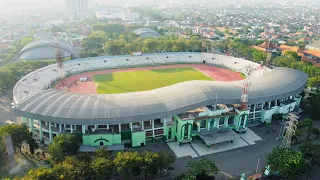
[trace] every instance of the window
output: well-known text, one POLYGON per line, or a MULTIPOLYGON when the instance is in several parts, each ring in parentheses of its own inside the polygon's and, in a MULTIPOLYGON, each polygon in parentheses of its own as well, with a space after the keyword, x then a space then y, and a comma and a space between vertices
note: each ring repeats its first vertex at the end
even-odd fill
POLYGON ((234 123, 234 116, 230 116, 228 120, 228 125, 233 125, 234 123))
POLYGON ((103 142, 100 142, 100 146, 103 146, 104 145, 103 142))
POLYGON ((224 126, 224 117, 221 117, 219 120, 219 126, 224 126))
POLYGON ((185 124, 184 135, 186 138, 188 136, 189 126, 189 124, 185 124))
POLYGON ((206 121, 204 120, 200 122, 200 128, 205 128, 206 126, 206 121))

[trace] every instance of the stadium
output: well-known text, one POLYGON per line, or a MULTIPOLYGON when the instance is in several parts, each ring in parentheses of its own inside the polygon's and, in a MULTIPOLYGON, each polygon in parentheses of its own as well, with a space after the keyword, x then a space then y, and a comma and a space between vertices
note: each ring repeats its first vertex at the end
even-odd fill
POLYGON ((14 61, 25 60, 37 60, 42 59, 46 60, 51 59, 55 59, 55 49, 57 44, 59 45, 62 51, 61 52, 63 53, 64 57, 71 57, 73 54, 72 49, 72 45, 67 43, 67 42, 57 40, 43 39, 39 39, 41 40, 36 40, 31 42, 24 47, 16 56, 14 60, 14 61))
POLYGON ((21 118, 23 122, 28 124, 31 132, 43 143, 47 144, 51 143, 56 135, 63 133, 82 133, 83 143, 81 151, 91 151, 100 146, 107 146, 109 150, 123 149, 125 143, 135 148, 161 138, 168 142, 176 141, 179 145, 190 142, 196 137, 200 138, 206 146, 210 147, 215 144, 233 140, 238 137, 238 132, 245 132, 248 127, 271 122, 273 113, 285 114, 298 109, 301 101, 301 94, 307 82, 308 77, 305 73, 292 69, 275 67, 271 69, 263 67, 259 64, 246 60, 223 55, 204 53, 168 53, 146 54, 138 56, 111 56, 70 60, 64 63, 64 80, 60 82, 61 72, 55 63, 30 73, 21 79, 14 87, 13 96, 15 105, 13 109, 14 115, 21 118), (245 108, 240 108, 243 91, 244 78, 250 79, 250 86, 247 93, 248 101, 245 108), (254 70, 248 75, 248 66, 254 70))

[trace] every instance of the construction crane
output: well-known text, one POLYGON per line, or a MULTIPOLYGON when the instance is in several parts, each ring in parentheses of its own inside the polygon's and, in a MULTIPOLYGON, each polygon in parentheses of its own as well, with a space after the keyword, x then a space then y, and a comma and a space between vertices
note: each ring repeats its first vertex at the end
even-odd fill
POLYGON ((251 76, 254 71, 255 70, 251 67, 253 66, 247 65, 249 66, 246 66, 244 70, 245 72, 246 77, 243 81, 242 93, 241 97, 241 101, 240 110, 246 110, 248 106, 247 107, 248 100, 248 96, 249 88, 251 85, 251 76))
POLYGON ((56 61, 60 76, 59 78, 60 80, 60 90, 67 91, 68 91, 67 85, 65 79, 65 73, 63 61, 64 55, 58 42, 56 42, 55 45, 55 49, 56 61))
POLYGON ((294 135, 297 128, 298 118, 296 114, 290 113, 289 114, 289 121, 286 121, 284 124, 284 128, 285 134, 281 143, 280 148, 290 148, 291 144, 291 140, 294 135))

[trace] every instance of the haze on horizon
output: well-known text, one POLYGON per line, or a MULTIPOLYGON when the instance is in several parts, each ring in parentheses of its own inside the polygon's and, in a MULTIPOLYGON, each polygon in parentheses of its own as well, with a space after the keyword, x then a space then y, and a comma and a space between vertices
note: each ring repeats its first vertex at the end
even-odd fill
MULTIPOLYGON (((26 9, 50 8, 51 8, 64 6, 65 2, 65 0, 1 0, 0 3, 0 10, 4 10, 9 11, 7 10, 26 9)), ((101 4, 114 5, 119 5, 127 3, 132 4, 142 5, 160 3, 173 2, 171 3, 182 2, 179 0, 161 0, 163 1, 155 0, 106 0, 108 1, 102 0, 89 0, 89 4, 94 4, 98 3, 101 4)), ((226 0, 228 1, 224 1, 224 3, 229 4, 237 4, 246 3, 255 4, 259 4, 264 3, 262 4, 280 2, 277 0, 242 0, 238 1, 232 0, 226 0)), ((320 5, 320 1, 318 0, 306 0, 302 1, 298 0, 284 0, 286 1, 281 1, 281 3, 299 3, 305 4, 309 3, 315 5, 320 5)), ((183 2, 193 2, 210 3, 210 4, 214 3, 221 2, 220 0, 186 0, 183 2)))

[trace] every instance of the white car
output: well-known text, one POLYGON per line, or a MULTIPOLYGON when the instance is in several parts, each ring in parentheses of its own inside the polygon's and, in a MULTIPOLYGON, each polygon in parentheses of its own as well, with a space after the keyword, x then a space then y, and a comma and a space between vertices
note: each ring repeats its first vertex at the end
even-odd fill
POLYGON ((15 122, 8 120, 4 122, 6 123, 4 124, 15 124, 15 122))

